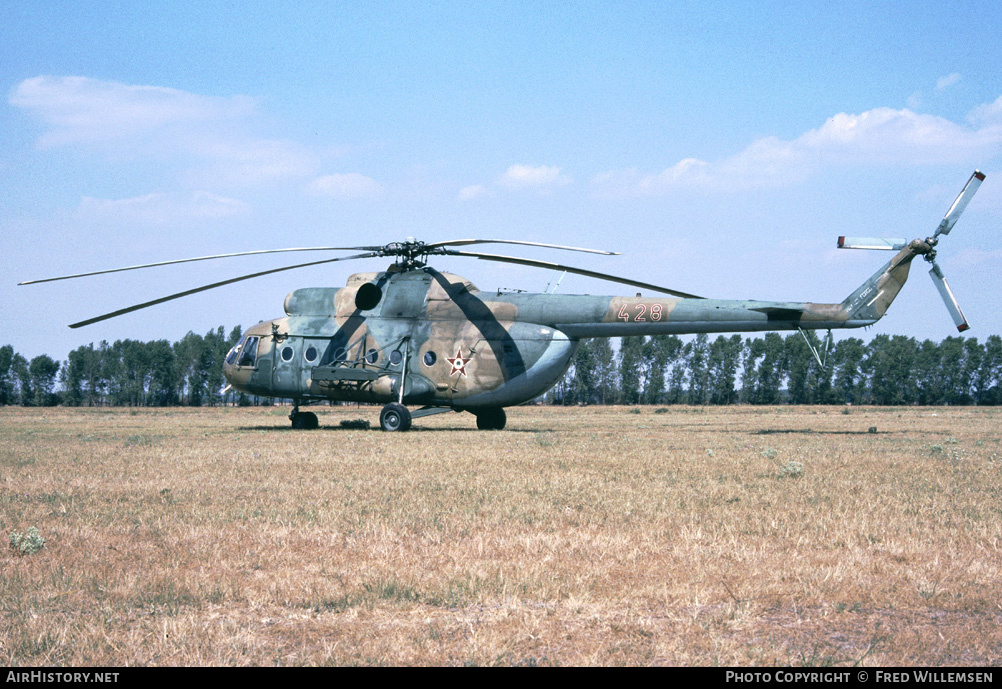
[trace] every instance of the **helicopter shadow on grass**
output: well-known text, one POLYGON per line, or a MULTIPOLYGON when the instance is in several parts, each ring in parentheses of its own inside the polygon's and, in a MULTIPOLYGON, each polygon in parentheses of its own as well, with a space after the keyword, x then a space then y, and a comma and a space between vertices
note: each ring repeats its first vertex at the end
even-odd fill
POLYGON ((875 427, 871 430, 826 430, 804 429, 762 429, 755 431, 748 432, 753 435, 793 434, 826 435, 881 435, 894 433, 894 431, 878 431, 875 427))
MULTIPOLYGON (((245 431, 292 432, 306 434, 321 432, 372 432, 381 433, 383 432, 376 423, 368 428, 346 427, 323 425, 316 429, 310 430, 294 429, 289 426, 268 426, 262 425, 238 427, 234 430, 245 431)), ((429 427, 413 426, 405 433, 426 432, 467 432, 482 433, 486 432, 473 427, 429 427)), ((519 429, 509 428, 499 432, 504 433, 537 434, 543 432, 554 432, 554 428, 526 429, 519 429)))
MULTIPOLYGON (((897 431, 859 430, 823 430, 805 428, 801 429, 762 429, 745 431, 750 435, 772 435, 793 434, 816 435, 880 435, 897 433, 897 431)), ((670 424, 664 427, 674 433, 715 434, 721 431, 720 427, 698 424, 670 424)), ((733 432, 741 432, 738 428, 733 432)))

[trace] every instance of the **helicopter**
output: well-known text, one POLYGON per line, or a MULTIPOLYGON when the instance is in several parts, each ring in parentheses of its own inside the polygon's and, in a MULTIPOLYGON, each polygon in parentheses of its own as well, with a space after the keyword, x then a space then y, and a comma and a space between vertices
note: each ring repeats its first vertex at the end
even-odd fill
POLYGON ((821 354, 805 331, 826 329, 829 348, 832 329, 867 327, 881 319, 907 279, 912 260, 920 256, 931 264, 930 274, 959 332, 970 326, 935 259, 939 238, 948 235, 986 176, 976 169, 934 233, 926 238, 913 240, 839 236, 838 248, 898 251, 896 255, 840 303, 784 302, 710 299, 653 284, 546 261, 456 249, 478 244, 504 244, 611 255, 615 252, 525 241, 496 239, 463 239, 426 243, 411 237, 381 246, 311 247, 248 251, 176 260, 21 282, 29 284, 237 256, 317 251, 359 251, 363 253, 311 261, 248 274, 176 293, 71 324, 77 328, 214 288, 278 272, 341 261, 392 257, 394 262, 383 271, 352 274, 343 287, 299 288, 286 295, 283 317, 252 325, 225 357, 223 371, 230 387, 250 394, 292 399, 290 419, 293 429, 318 429, 318 416, 299 407, 322 401, 348 401, 381 404, 380 428, 388 432, 407 431, 415 418, 452 411, 473 413, 478 430, 502 430, 506 424, 506 408, 532 400, 554 386, 570 366, 581 338, 649 335, 800 330, 821 365, 821 354), (456 256, 563 271, 649 290, 665 296, 633 297, 482 291, 466 278, 434 269, 428 261, 437 256, 456 256))

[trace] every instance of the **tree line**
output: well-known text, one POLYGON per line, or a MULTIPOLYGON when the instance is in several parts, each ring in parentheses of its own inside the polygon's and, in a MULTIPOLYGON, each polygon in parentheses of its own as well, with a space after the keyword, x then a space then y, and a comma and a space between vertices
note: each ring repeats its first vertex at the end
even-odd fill
POLYGON ((761 337, 744 338, 740 335, 710 337, 704 334, 686 342, 674 335, 622 338, 618 352, 614 352, 608 339, 593 339, 581 343, 570 371, 545 397, 551 404, 674 404, 715 405, 741 403, 762 404, 990 405, 1002 404, 1002 337, 993 334, 982 344, 976 338, 948 337, 939 343, 902 336, 877 335, 868 344, 858 338, 847 338, 826 349, 815 333, 794 333, 784 336, 771 332, 761 337), (822 362, 811 352, 814 345, 822 362))
MULTIPOLYGON (((716 405, 740 403, 759 404, 994 405, 1002 403, 1002 337, 993 334, 982 344, 975 338, 949 337, 938 343, 909 337, 878 335, 867 343, 858 338, 846 338, 827 350, 814 333, 771 334, 758 337, 700 335, 687 341, 673 335, 621 338, 617 350, 607 338, 583 340, 566 375, 542 400, 551 404, 673 404, 716 405), (809 342, 824 356, 823 367, 812 352, 809 342)), ((207 406, 272 402, 224 390, 223 358, 242 335, 238 326, 227 334, 222 326, 201 336, 190 332, 177 342, 123 340, 77 347, 61 363, 44 354, 27 361, 9 345, 0 347, 0 405, 49 406, 207 406)))
POLYGON ((227 352, 241 337, 241 327, 233 328, 228 335, 221 325, 203 336, 190 332, 177 342, 122 340, 82 346, 70 352, 66 361, 58 362, 44 353, 28 361, 9 345, 0 347, 0 405, 45 406, 213 406, 225 403, 252 403, 250 399, 240 393, 223 393, 225 382, 222 365, 227 352))

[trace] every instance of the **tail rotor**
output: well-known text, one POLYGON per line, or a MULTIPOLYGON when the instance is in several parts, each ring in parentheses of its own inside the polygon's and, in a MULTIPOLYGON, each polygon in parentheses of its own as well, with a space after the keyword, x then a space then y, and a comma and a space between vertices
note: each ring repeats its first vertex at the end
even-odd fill
POLYGON ((925 254, 924 258, 932 265, 929 274, 941 296, 959 332, 965 332, 970 326, 941 269, 935 260, 936 254, 935 248, 938 243, 940 236, 948 235, 980 186, 985 177, 984 173, 975 169, 964 188, 946 214, 933 235, 924 241, 933 249, 925 254))
POLYGON ((912 253, 906 260, 920 254, 932 266, 929 273, 947 308, 959 332, 969 329, 969 324, 941 269, 935 260, 937 253, 935 248, 941 237, 949 234, 977 191, 985 177, 981 171, 975 170, 933 234, 924 240, 915 240, 909 244, 904 239, 894 238, 860 237, 839 237, 838 247, 848 249, 890 250, 899 251, 908 246, 912 253))

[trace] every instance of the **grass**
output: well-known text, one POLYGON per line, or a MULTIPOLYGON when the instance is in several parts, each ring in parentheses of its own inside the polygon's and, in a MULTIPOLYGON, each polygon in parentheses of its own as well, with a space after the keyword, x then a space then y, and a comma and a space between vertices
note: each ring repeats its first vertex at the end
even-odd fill
POLYGON ((419 418, 411 433, 393 434, 338 425, 379 409, 343 408, 320 412, 320 430, 292 432, 283 409, 132 410, 0 408, 0 530, 9 535, 36 527, 46 546, 26 557, 6 548, 0 555, 0 664, 9 666, 70 665, 405 665, 997 665, 1002 659, 1002 506, 1002 410, 970 408, 815 408, 520 408, 511 410, 504 433, 477 432, 471 414, 419 418))

